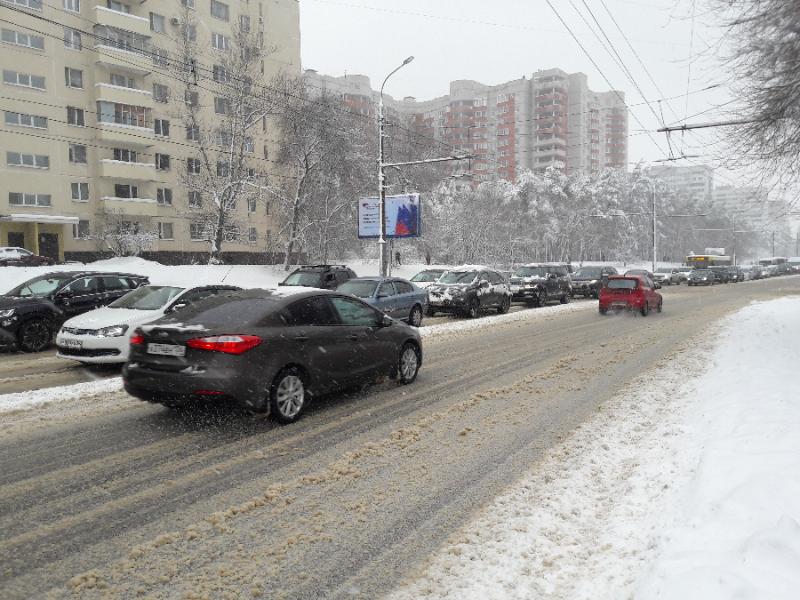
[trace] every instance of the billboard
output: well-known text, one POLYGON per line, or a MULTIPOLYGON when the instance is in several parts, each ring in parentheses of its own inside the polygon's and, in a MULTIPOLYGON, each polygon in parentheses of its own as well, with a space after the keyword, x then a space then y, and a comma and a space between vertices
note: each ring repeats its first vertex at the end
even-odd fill
MULTIPOLYGON (((419 193, 386 196, 386 211, 385 218, 387 239, 420 237, 421 231, 421 211, 419 193)), ((362 239, 380 238, 380 206, 378 197, 360 198, 358 206, 358 237, 362 239)))

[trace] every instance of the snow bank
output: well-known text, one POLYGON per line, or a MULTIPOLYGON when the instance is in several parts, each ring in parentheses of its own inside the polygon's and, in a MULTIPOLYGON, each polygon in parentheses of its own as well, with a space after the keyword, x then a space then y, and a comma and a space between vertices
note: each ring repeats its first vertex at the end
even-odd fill
POLYGON ((54 403, 80 399, 86 399, 93 396, 119 391, 123 388, 121 377, 116 377, 108 379, 22 392, 0 395, 0 414, 21 410, 36 408, 54 403))
POLYGON ((434 557, 424 573, 390 596, 394 600, 426 598, 489 599, 533 598, 603 600, 620 598, 706 600, 797 598, 800 581, 800 405, 792 375, 800 352, 800 299, 794 298, 752 305, 725 320, 716 348, 695 344, 692 351, 676 354, 658 373, 645 373, 623 394, 605 404, 602 411, 551 452, 543 462, 484 509, 434 557))

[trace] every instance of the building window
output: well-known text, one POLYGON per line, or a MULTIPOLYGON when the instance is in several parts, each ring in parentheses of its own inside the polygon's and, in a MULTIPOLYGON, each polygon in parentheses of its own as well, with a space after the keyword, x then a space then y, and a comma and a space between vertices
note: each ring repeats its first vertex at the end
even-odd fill
POLYGON ((163 119, 154 119, 154 130, 155 134, 161 136, 165 137, 169 137, 170 133, 170 124, 169 120, 163 119))
POLYGON ((189 24, 184 24, 182 27, 183 36, 185 41, 192 42, 196 42, 196 26, 189 24))
POLYGON ((27 193, 9 192, 9 204, 16 206, 28 206, 49 207, 52 205, 51 200, 51 195, 47 194, 33 194, 27 193))
POLYGON ((229 102, 227 98, 214 97, 214 109, 215 113, 220 114, 227 114, 230 112, 229 108, 229 102))
POLYGON ((138 187, 134 185, 128 184, 115 184, 114 188, 115 190, 115 197, 122 198, 138 198, 138 187))
POLYGON ((164 240, 174 240, 173 227, 173 223, 158 222, 158 233, 159 239, 164 240))
POLYGON ((193 241, 205 241, 206 239, 204 223, 190 223, 190 239, 193 241))
POLYGON ((41 0, 2 0, 3 2, 27 8, 34 10, 41 11, 42 9, 42 4, 41 0))
POLYGON ((49 169, 49 157, 45 155, 37 155, 14 152, 7 152, 7 164, 10 166, 15 166, 35 168, 45 169, 49 169))
POLYGON ((250 32, 250 17, 247 15, 240 15, 239 23, 240 25, 240 31, 246 33, 250 32))
POLYGON ((218 177, 230 177, 230 169, 227 163, 219 162, 217 164, 216 172, 218 177))
POLYGON ((85 113, 84 109, 68 106, 67 109, 67 120, 68 124, 78 126, 85 126, 85 113))
POLYGON ((230 81, 230 79, 227 70, 223 66, 219 65, 213 65, 213 81, 221 83, 226 83, 230 81))
POLYGON ((153 59, 153 64, 156 66, 168 67, 169 65, 168 54, 166 50, 156 47, 152 47, 151 52, 153 59))
POLYGON ((46 90, 45 78, 40 76, 32 75, 9 70, 3 70, 3 83, 41 90, 46 90))
POLYGON ((200 141, 200 132, 198 126, 187 126, 186 129, 186 139, 190 141, 200 141))
POLYGON ((224 241, 229 242, 233 242, 238 240, 240 235, 239 227, 235 225, 231 225, 224 228, 223 233, 223 237, 224 241))
POLYGON ((190 208, 202 208, 202 194, 198 191, 190 191, 188 194, 188 204, 190 208))
POLYGON ((252 137, 246 136, 245 136, 243 140, 243 148, 245 152, 252 153, 254 152, 254 141, 252 137))
POLYGON ((151 30, 157 33, 165 33, 165 17, 162 15, 156 13, 150 12, 149 16, 150 18, 150 26, 151 30))
POLYGON ((110 83, 115 86, 128 88, 133 89, 138 89, 135 82, 135 79, 127 76, 115 73, 110 74, 110 83))
POLYGON ((78 182, 72 182, 71 187, 72 201, 87 202, 89 199, 89 188, 88 183, 78 182))
POLYGON ((90 222, 87 220, 79 220, 78 223, 73 223, 72 227, 73 231, 73 239, 90 239, 90 222))
POLYGON ((229 47, 229 38, 221 34, 212 33, 212 48, 219 50, 227 50, 229 47))
POLYGON ((211 5, 211 15, 216 18, 225 21, 229 21, 229 8, 227 4, 220 2, 216 0, 211 0, 210 7, 211 5))
POLYGON ((69 144, 69 162, 75 164, 87 164, 87 150, 85 145, 73 144, 69 144))
POLYGON ((181 0, 181 3, 184 7, 194 9, 195 7, 195 0, 181 0))
POLYGON ((162 103, 167 103, 169 100, 169 89, 166 85, 154 83, 153 86, 153 97, 154 101, 162 103))
POLYGON ((257 208, 257 202, 255 198, 249 198, 247 202, 248 206, 248 212, 251 213, 255 213, 257 208))
POLYGON ((166 171, 170 170, 170 156, 165 154, 159 153, 155 153, 155 161, 156 169, 159 170, 166 171))
POLYGON ((185 93, 185 100, 186 105, 191 107, 195 107, 199 106, 199 93, 193 91, 191 92, 187 90, 185 93))
POLYGON ((199 174, 201 169, 200 159, 194 158, 187 158, 187 172, 190 174, 199 174))
POLYGON ((80 0, 62 0, 62 5, 64 9, 69 11, 76 12, 80 12, 80 0))
POLYGON ((114 160, 123 162, 136 163, 138 157, 136 151, 127 149, 119 148, 113 148, 113 154, 114 160))
POLYGON ((152 126, 149 121, 149 111, 146 107, 114 103, 102 101, 97 101, 98 113, 98 121, 106 123, 114 123, 150 129, 152 126))
POLYGON ((0 32, 0 37, 4 43, 5 42, 16 45, 40 50, 44 50, 44 38, 42 37, 7 29, 2 29, 0 32))
POLYGON ((248 241, 252 243, 253 243, 257 242, 258 238, 257 229, 253 227, 250 227, 248 233, 248 241))
POLYGON ((157 188, 157 202, 159 205, 170 206, 172 205, 172 190, 168 188, 157 188))
POLYGON ((107 0, 107 8, 114 11, 129 14, 131 13, 130 5, 122 3, 117 0, 107 0))
POLYGON ((64 28, 64 46, 69 49, 80 50, 82 49, 82 43, 81 36, 80 32, 69 28, 64 28))
POLYGON ((83 85, 82 70, 65 67, 65 83, 67 87, 75 88, 79 89, 83 89, 83 85))
POLYGON ((35 128, 46 129, 48 125, 47 117, 9 111, 5 111, 5 124, 10 125, 35 128))

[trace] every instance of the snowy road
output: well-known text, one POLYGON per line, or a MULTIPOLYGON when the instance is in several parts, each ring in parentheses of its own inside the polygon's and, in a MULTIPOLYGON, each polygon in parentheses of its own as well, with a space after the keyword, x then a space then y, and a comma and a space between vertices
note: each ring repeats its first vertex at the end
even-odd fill
POLYGON ((388 385, 322 402, 294 426, 278 428, 268 421, 238 415, 178 414, 132 401, 119 391, 4 416, 0 437, 0 585, 7 598, 62 597, 78 591, 81 597, 226 598, 373 598, 391 590, 407 575, 416 571, 444 540, 585 420, 634 377, 652 368, 655 383, 659 361, 686 347, 713 321, 752 301, 800 292, 800 278, 794 277, 701 289, 666 289, 664 314, 600 318, 594 310, 578 310, 425 339, 426 361, 417 383, 404 389, 388 385))

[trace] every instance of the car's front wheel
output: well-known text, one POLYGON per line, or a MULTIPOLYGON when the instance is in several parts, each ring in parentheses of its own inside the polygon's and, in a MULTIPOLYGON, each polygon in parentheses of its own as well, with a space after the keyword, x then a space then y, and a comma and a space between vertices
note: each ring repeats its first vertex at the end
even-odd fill
POLYGON ((409 324, 415 327, 420 327, 422 322, 423 314, 421 307, 419 305, 415 305, 412 309, 408 319, 409 324))
POLYGON ((467 311, 467 316, 472 319, 477 318, 480 313, 480 305, 478 299, 474 299, 470 301, 467 311))
POLYGON ((22 324, 18 333, 18 344, 21 349, 26 352, 37 352, 43 350, 50 344, 51 338, 50 326, 43 319, 32 319, 22 324))
POLYGON ((571 295, 568 293, 564 293, 560 298, 560 302, 561 304, 565 304, 569 303, 571 299, 571 295))
POLYGON ((410 342, 403 345, 400 354, 398 362, 398 381, 404 385, 412 383, 416 379, 420 365, 419 349, 410 342))
POLYGON ((649 307, 648 303, 644 303, 640 310, 642 316, 645 317, 649 314, 649 307))
POLYGON ((498 314, 504 314, 509 312, 511 304, 511 300, 508 296, 504 296, 498 308, 498 314))
POLYGON ((307 399, 307 393, 304 379, 300 370, 295 367, 291 367, 279 372, 272 384, 269 397, 270 411, 270 416, 279 422, 285 424, 294 422, 300 417, 306 405, 307 399))

